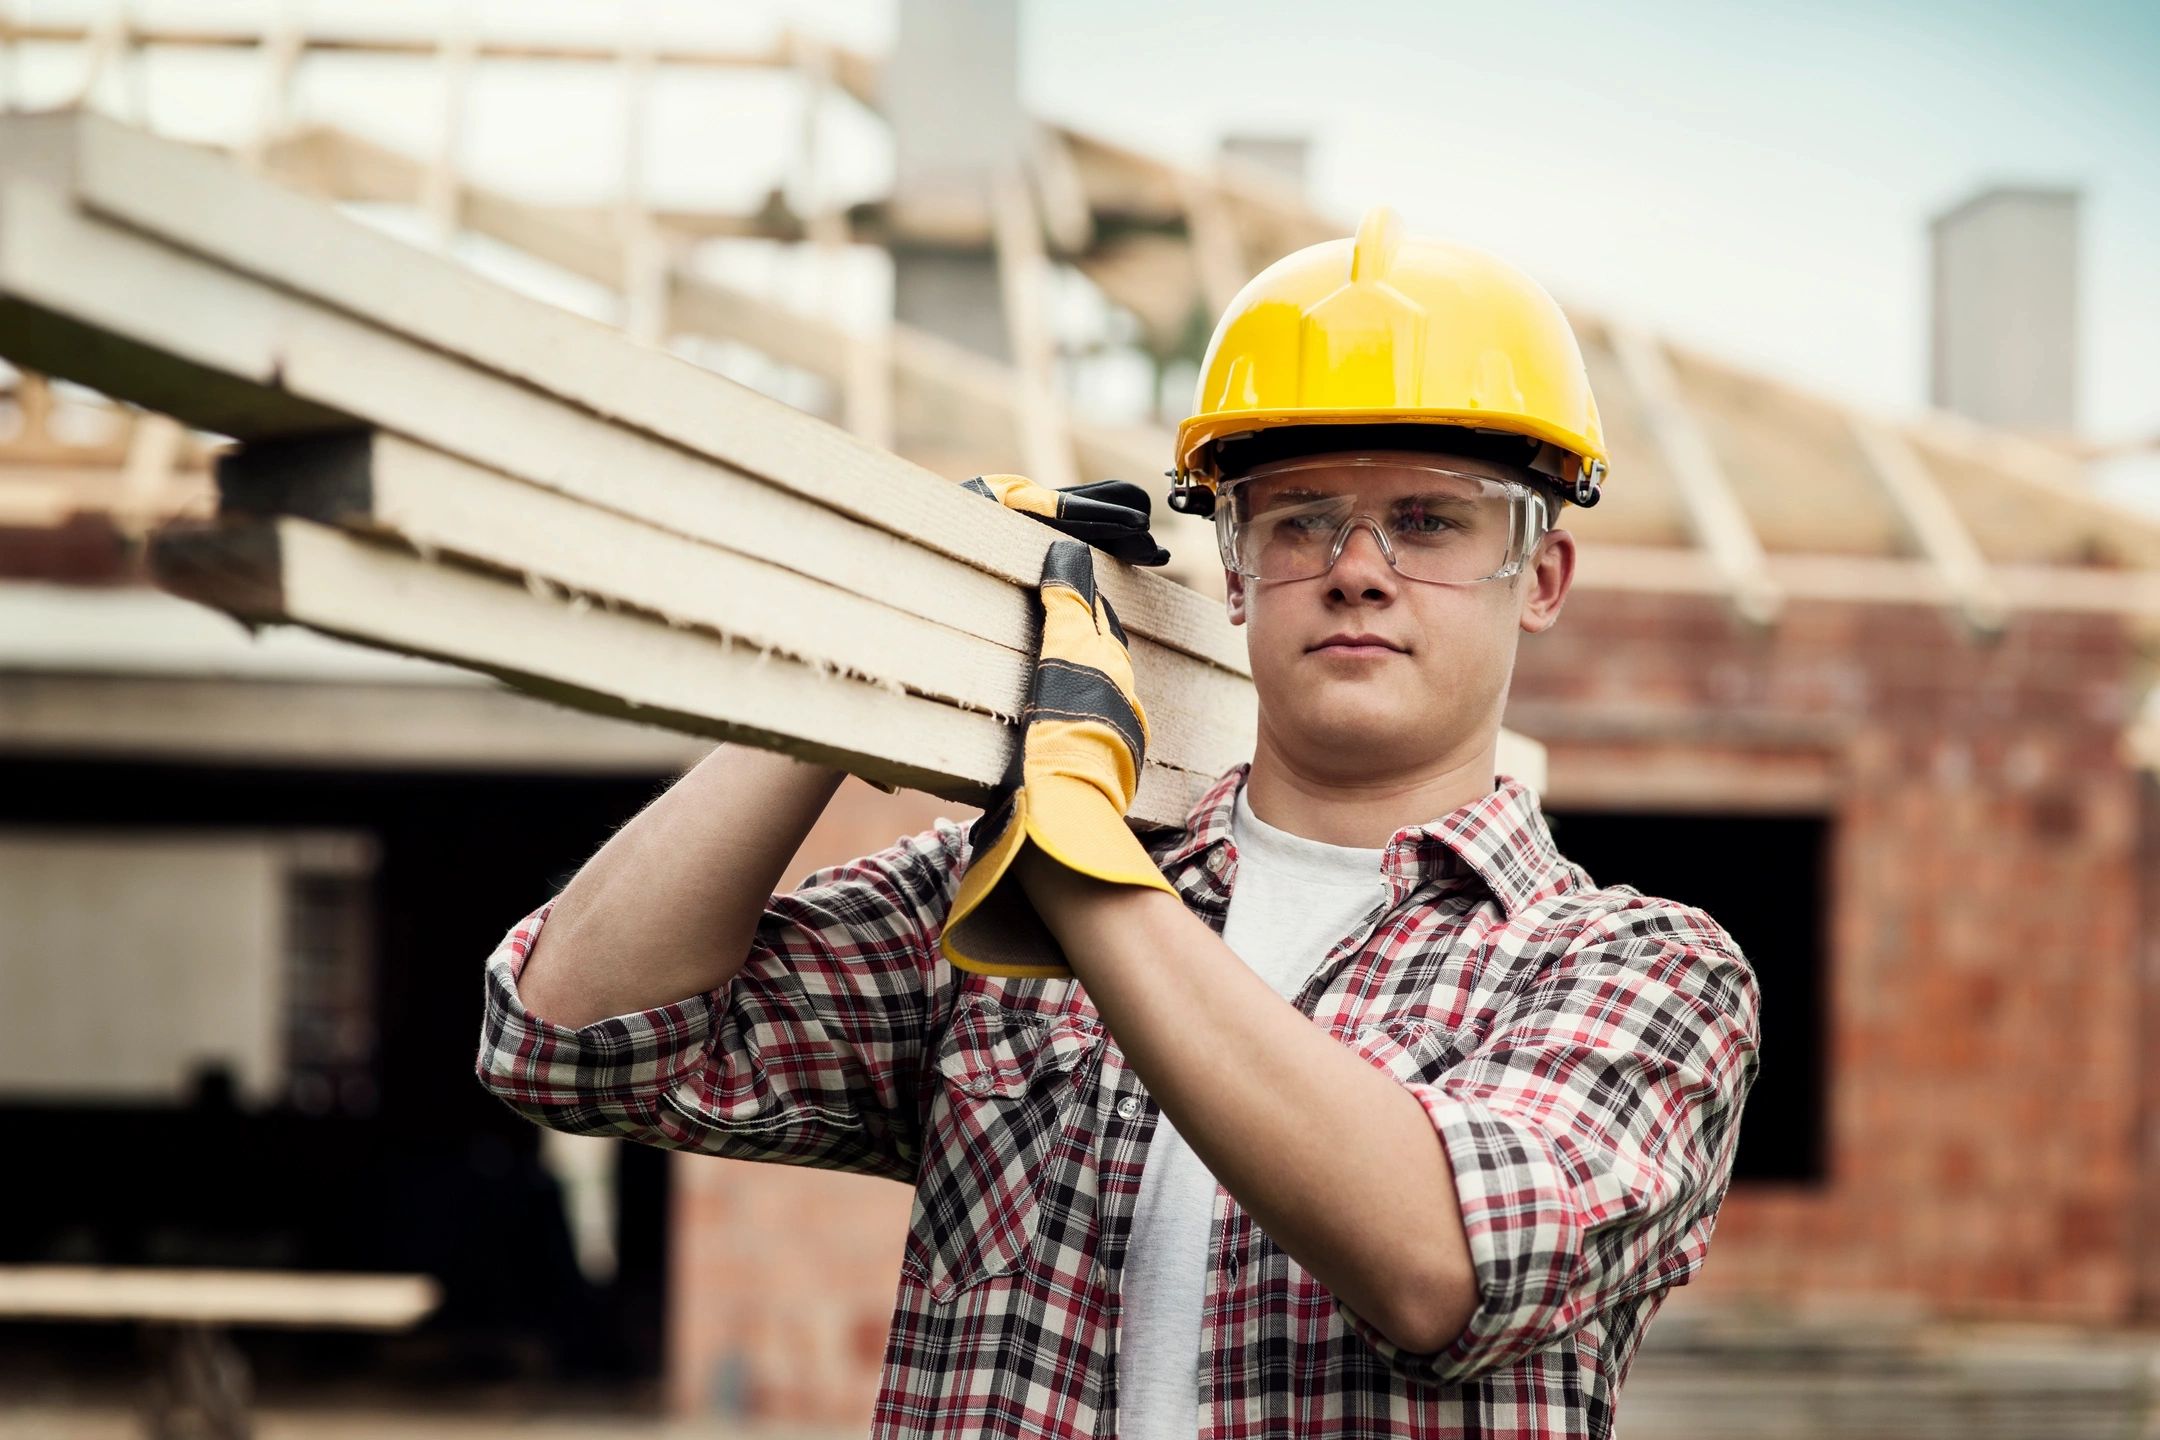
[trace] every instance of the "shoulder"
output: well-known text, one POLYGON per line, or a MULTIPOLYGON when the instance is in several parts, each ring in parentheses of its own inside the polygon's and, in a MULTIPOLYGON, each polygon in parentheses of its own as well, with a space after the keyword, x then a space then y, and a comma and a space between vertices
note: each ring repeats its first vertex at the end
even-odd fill
POLYGON ((1569 882, 1547 892, 1516 918, 1515 928, 1539 962, 1525 971, 1526 981, 1561 972, 1578 975, 1599 970, 1625 971, 1752 1021, 1760 1001, 1755 970, 1737 939, 1705 909, 1669 897, 1647 894, 1627 884, 1596 886, 1581 867, 1562 860, 1569 882))
POLYGON ((949 818, 939 817, 927 829, 899 838, 881 850, 819 869, 806 876, 791 890, 775 897, 777 907, 849 912, 880 904, 898 904, 917 908, 937 906, 949 900, 969 859, 968 827, 949 818))

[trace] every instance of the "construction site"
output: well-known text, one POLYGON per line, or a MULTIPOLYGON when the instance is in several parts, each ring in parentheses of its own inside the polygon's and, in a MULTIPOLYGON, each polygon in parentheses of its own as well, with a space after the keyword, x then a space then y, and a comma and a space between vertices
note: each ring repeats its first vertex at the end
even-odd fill
MULTIPOLYGON (((853 773, 791 866, 788 882, 979 808, 999 782, 1027 692, 1042 534, 954 483, 1011 471, 1058 489, 1113 476, 1149 487, 1167 567, 1102 566, 1153 727, 1132 816, 1169 826, 1255 744, 1251 673, 1210 522, 1169 508, 1166 469, 1211 322, 1269 262, 1357 223, 1312 195, 1310 145, 1290 131, 1227 135, 1208 164, 1157 156, 1031 111, 1021 79, 1022 8, 973 0, 893 0, 888 48, 857 49, 780 7, 704 26, 568 5, 527 20, 470 7, 176 7, 0 3, 0 1146, 0 1437, 226 1434, 861 1436, 878 1389, 912 1191, 868 1176, 714 1159, 535 1128, 473 1082, 483 959, 611 834, 723 739, 789 751, 853 773), (511 97, 591 110, 611 190, 522 191, 474 159, 476 114, 511 97), (661 175, 652 138, 689 105, 783 120, 661 175), (402 145, 350 122, 353 94, 422 114, 402 145)), ((1603 501, 1565 517, 1582 548, 1565 620, 1521 646, 1497 766, 1534 789, 1562 852, 1594 876, 1704 908, 1745 948, 1763 990, 1763 1061, 1709 1262, 1662 1310, 1622 1391, 1621 1432, 1649 1438, 2160 1435, 2160 1067, 2160 512, 2097 494, 2076 412, 2078 194, 2024 183, 1982 188, 1937 211, 1928 235, 1931 404, 1863 409, 1564 295, 1614 456, 1603 501)))

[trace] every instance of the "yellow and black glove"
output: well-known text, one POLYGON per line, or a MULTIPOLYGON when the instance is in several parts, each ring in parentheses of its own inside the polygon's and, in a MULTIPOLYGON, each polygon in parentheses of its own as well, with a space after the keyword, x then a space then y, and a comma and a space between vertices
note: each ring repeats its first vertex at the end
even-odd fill
MULTIPOLYGON (((1101 549, 1115 558, 1134 565, 1161 566, 1172 558, 1150 533, 1151 496, 1144 488, 1127 482, 1106 480, 1061 490, 1045 487, 1017 474, 991 474, 962 481, 962 488, 1046 523, 1062 533, 1101 549)), ((874 780, 867 782, 890 794, 897 793, 897 785, 874 780)))
POLYGON ((1045 487, 1017 474, 992 474, 965 481, 962 487, 996 500, 1008 508, 1036 517, 1067 535, 1101 549, 1117 559, 1133 565, 1161 566, 1172 558, 1149 532, 1151 497, 1143 487, 1119 480, 1105 480, 1063 489, 1045 487))
POLYGON ((1097 880, 1175 892, 1126 821, 1144 761, 1149 729, 1134 684, 1126 636, 1108 600, 1097 595, 1092 557, 1086 544, 1060 539, 1050 545, 1038 588, 1043 614, 1042 639, 1020 737, 1004 781, 970 832, 971 858, 957 890, 940 943, 945 958, 960 968, 987 975, 1026 978, 1061 978, 1072 973, 1056 940, 1033 910, 1011 865, 1030 843, 1058 864, 1097 880))

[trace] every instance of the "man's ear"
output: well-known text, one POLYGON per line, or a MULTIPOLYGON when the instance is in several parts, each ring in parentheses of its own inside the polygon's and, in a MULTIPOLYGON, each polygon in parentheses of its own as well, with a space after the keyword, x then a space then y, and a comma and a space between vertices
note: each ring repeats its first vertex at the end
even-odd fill
POLYGON ((1577 555, 1574 536, 1566 530, 1554 529, 1541 538, 1531 562, 1516 578, 1522 594, 1519 624, 1524 633, 1541 633, 1556 624, 1573 580, 1577 555))
POLYGON ((1240 625, 1245 624, 1245 577, 1225 568, 1225 606, 1231 624, 1240 625))

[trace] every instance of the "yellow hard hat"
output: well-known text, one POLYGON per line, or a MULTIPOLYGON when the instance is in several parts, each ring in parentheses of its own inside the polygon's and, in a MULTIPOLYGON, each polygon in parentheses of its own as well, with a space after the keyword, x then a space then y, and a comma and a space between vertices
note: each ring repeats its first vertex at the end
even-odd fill
POLYGON ((1225 441, 1292 426, 1428 424, 1523 438, 1527 465, 1550 479, 1563 500, 1595 505, 1609 457, 1578 342, 1560 306, 1526 273, 1482 250, 1407 236, 1395 211, 1379 206, 1366 213, 1355 237, 1308 246, 1275 262, 1243 287, 1217 325, 1203 362, 1193 413, 1176 432, 1171 505, 1178 510, 1212 512, 1225 441))

